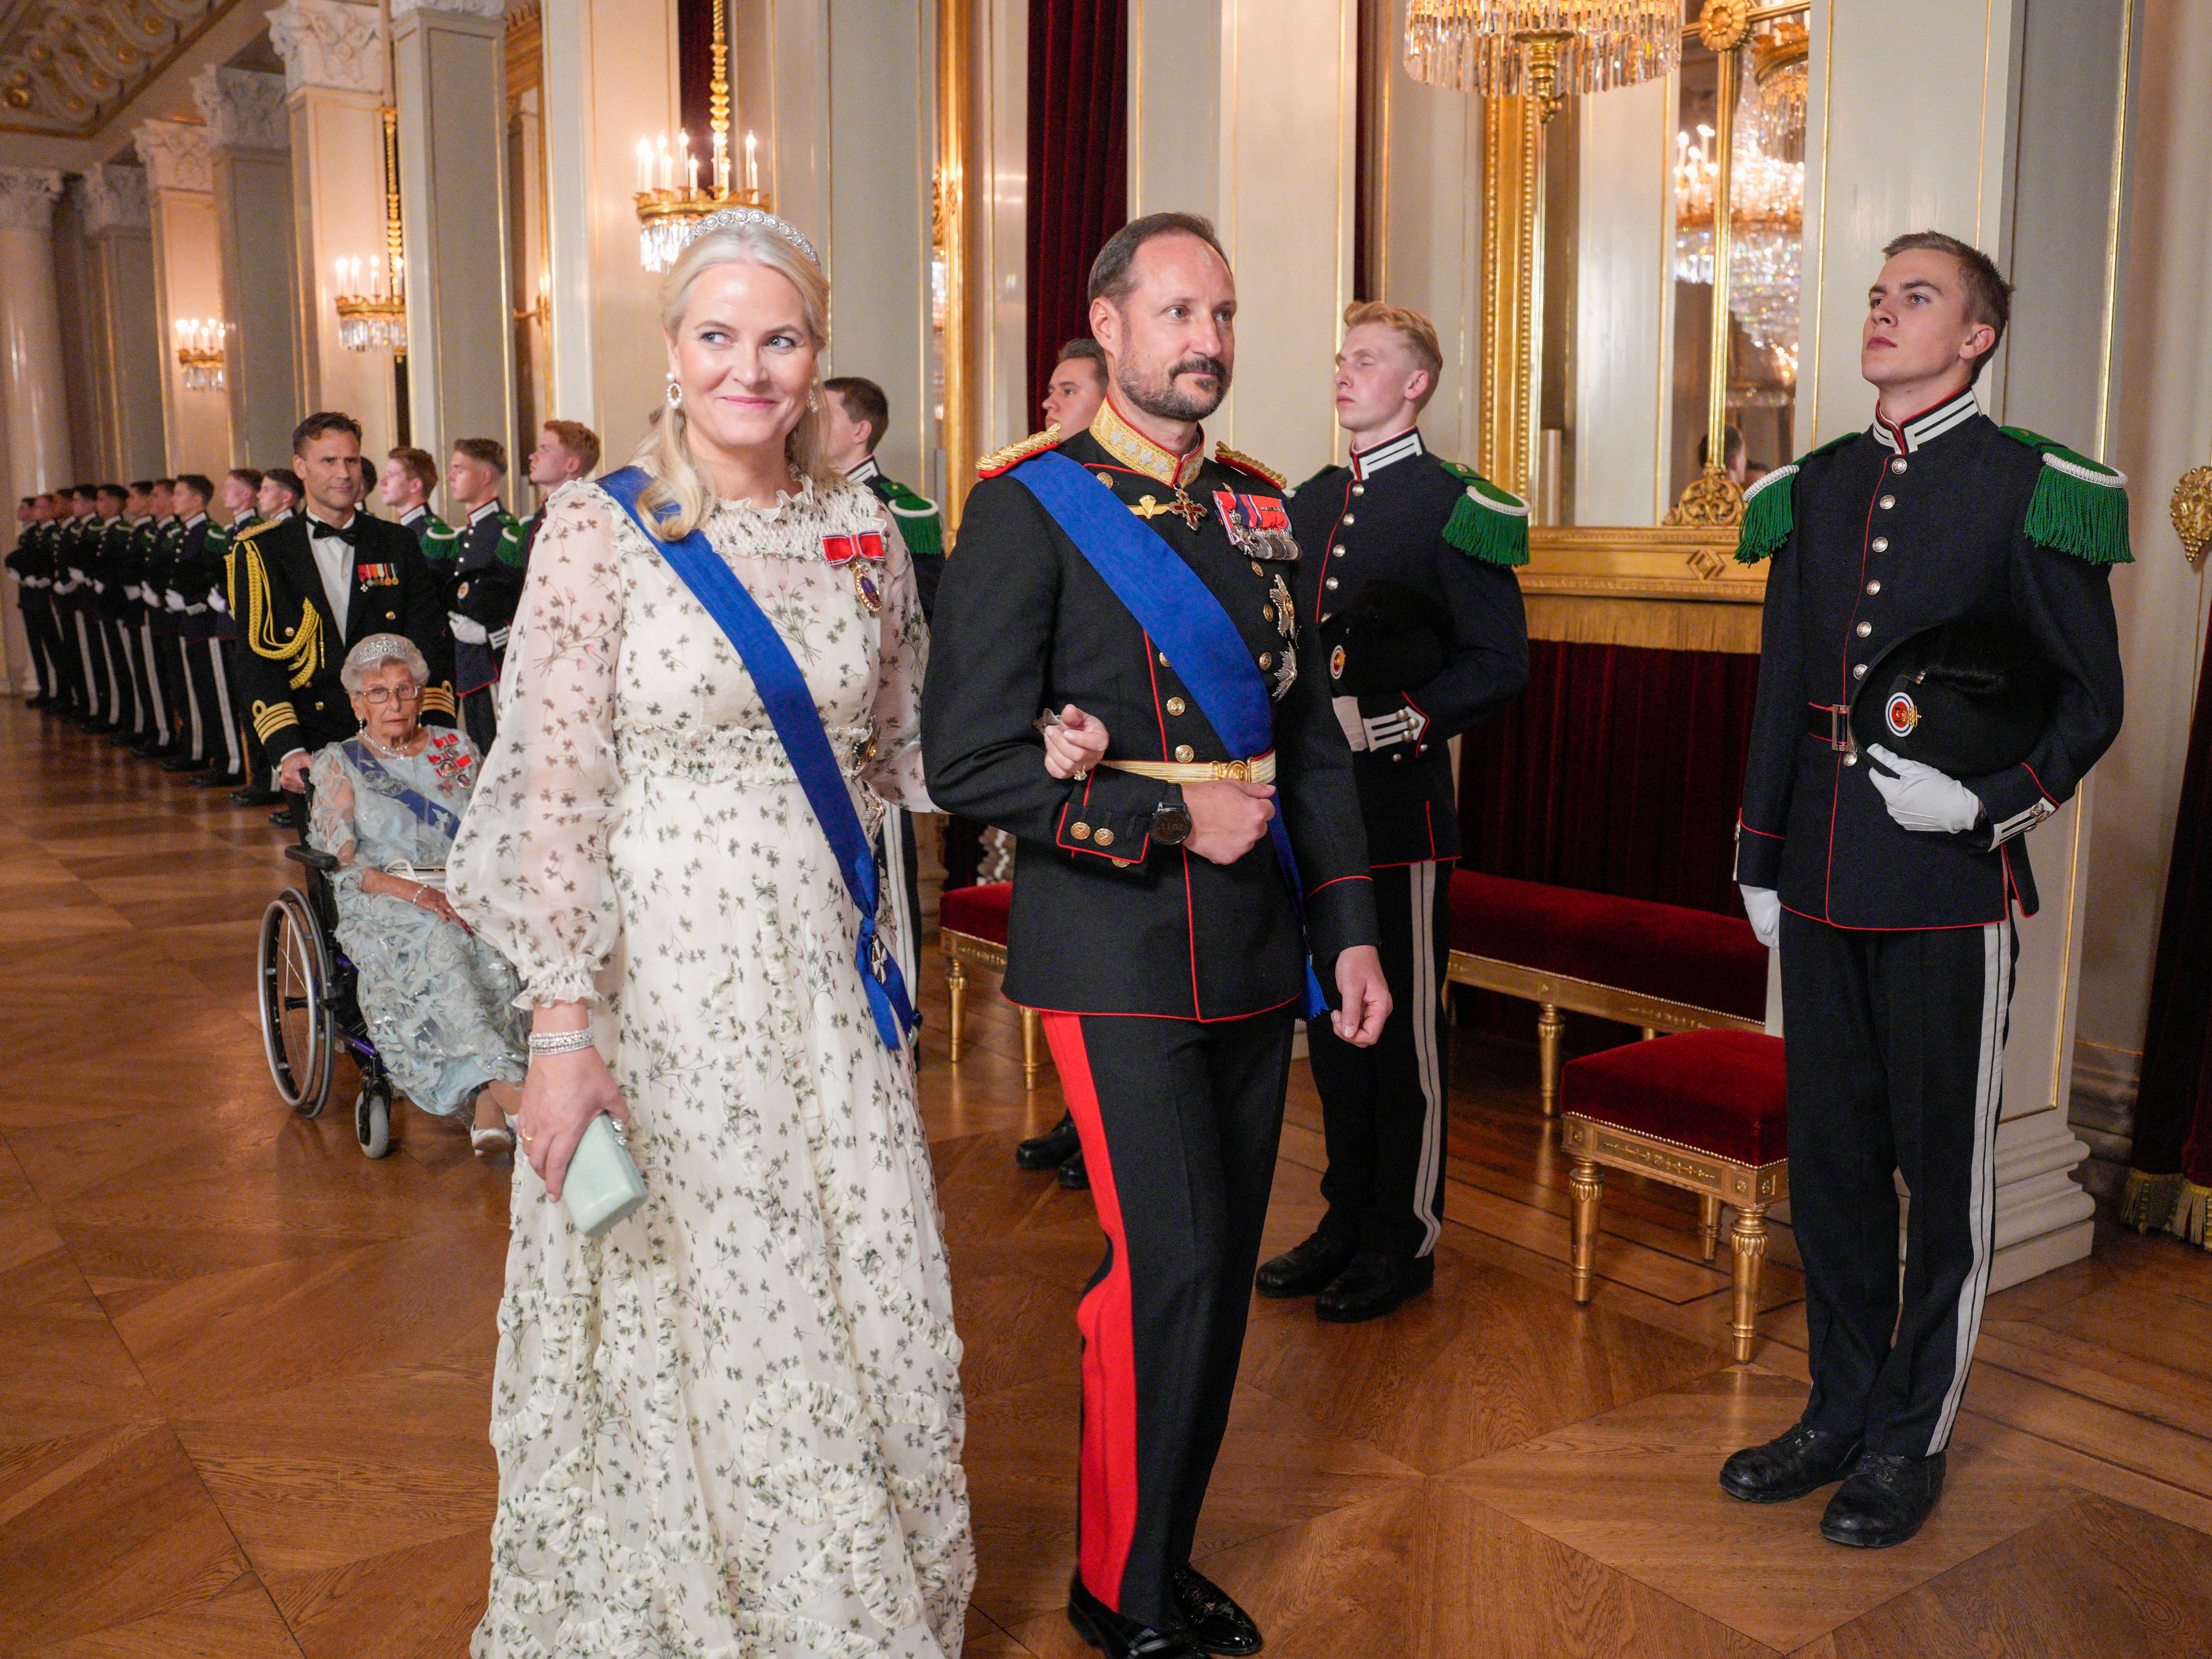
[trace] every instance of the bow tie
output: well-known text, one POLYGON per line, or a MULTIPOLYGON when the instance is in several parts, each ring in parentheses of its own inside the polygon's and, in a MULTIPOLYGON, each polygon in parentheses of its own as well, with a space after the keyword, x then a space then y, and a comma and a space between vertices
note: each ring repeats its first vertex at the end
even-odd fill
POLYGON ((356 544, 358 540, 357 526, 353 523, 343 527, 330 525, 317 518, 311 520, 311 532, 313 537, 330 537, 340 539, 350 545, 356 544))

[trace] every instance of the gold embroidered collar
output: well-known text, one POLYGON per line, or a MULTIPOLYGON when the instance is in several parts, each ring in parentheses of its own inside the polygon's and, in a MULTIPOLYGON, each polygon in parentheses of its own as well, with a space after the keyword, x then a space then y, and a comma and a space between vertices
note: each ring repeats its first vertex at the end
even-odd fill
POLYGON ((1206 445, 1202 432, 1192 450, 1180 458, 1174 455, 1136 429, 1115 411, 1110 398, 1103 402, 1089 429, 1091 435, 1122 464, 1179 491, 1196 477, 1205 459, 1206 445))

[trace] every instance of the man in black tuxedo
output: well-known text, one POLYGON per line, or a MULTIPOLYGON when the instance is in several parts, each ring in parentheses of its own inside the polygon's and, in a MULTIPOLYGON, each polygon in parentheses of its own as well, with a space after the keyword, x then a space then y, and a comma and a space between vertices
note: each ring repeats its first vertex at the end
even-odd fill
POLYGON ((302 514, 240 532, 231 553, 228 602, 240 635, 239 676, 254 738, 292 803, 271 821, 303 817, 300 797, 313 753, 353 734, 356 726, 338 674, 349 646, 372 633, 401 633, 422 651, 431 672, 422 705, 426 722, 453 724, 453 651, 441 583, 422 559, 410 530, 361 512, 360 426, 347 414, 326 411, 309 415, 294 432, 295 465, 303 488, 302 514))

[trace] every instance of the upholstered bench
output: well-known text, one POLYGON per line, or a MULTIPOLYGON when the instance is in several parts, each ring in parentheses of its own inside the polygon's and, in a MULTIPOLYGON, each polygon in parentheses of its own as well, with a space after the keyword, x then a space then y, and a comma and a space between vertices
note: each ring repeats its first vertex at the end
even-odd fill
MULTIPOLYGON (((1001 882, 947 890, 941 894, 939 914, 941 949, 947 960, 948 1020, 948 1055, 955 1065, 961 1058, 968 965, 1002 974, 1006 965, 1012 883, 1001 882)), ((1020 1009, 1025 1086, 1034 1086, 1044 1054, 1040 1018, 1034 1009, 1020 1009)))
POLYGON ((1735 1358, 1746 1362, 1753 1349, 1767 1208, 1788 1197, 1785 1076, 1781 1038, 1739 1030, 1705 1030, 1632 1043, 1574 1060, 1565 1066, 1563 1145, 1575 1160, 1571 1177, 1573 1203, 1571 1262, 1575 1300, 1589 1300, 1606 1167, 1626 1170, 1699 1194, 1705 1260, 1715 1258, 1719 1205, 1734 1206, 1732 1334, 1735 1358))
POLYGON ((1547 1117, 1557 1112, 1565 1011, 1578 1012, 1640 1027, 1647 1038, 1666 1031, 1764 1030, 1768 956, 1742 917, 1459 870, 1451 876, 1449 981, 1537 1003, 1542 1106, 1547 1117))

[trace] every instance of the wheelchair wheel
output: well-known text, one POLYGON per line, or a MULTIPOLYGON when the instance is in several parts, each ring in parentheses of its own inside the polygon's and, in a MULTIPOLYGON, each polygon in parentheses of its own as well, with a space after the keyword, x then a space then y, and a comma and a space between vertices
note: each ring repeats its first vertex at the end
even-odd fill
POLYGON ((326 1103, 333 1076, 336 1042, 330 1000, 332 970, 327 945, 301 891, 287 888, 265 909, 259 936, 258 957, 260 1019, 265 1054, 276 1089, 288 1105, 304 1118, 318 1116, 326 1103))
POLYGON ((387 1089, 365 1080, 355 1103, 355 1125, 357 1141, 364 1155, 372 1159, 381 1159, 390 1151, 390 1096, 387 1089))

